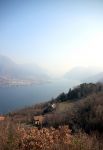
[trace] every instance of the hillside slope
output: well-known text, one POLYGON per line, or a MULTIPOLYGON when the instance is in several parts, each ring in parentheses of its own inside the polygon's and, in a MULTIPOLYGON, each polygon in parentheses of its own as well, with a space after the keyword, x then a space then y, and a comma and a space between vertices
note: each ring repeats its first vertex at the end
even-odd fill
POLYGON ((61 97, 61 93, 56 99, 54 99, 45 103, 38 104, 34 106, 26 108, 25 108, 14 113, 11 113, 10 115, 15 121, 19 121, 27 123, 33 123, 33 117, 39 115, 37 116, 41 115, 45 117, 45 120, 43 124, 45 126, 52 126, 57 127, 60 125, 65 125, 63 124, 69 125, 73 132, 74 131, 75 132, 81 129, 85 130, 86 132, 90 132, 94 130, 96 131, 103 132, 103 86, 101 83, 93 84, 92 83, 88 84, 85 83, 71 90, 69 90, 69 92, 65 94, 64 92, 62 96, 61 97), (54 104, 57 106, 54 109, 51 107, 53 103, 54 104), (78 91, 79 93, 79 98, 78 95, 78 91))

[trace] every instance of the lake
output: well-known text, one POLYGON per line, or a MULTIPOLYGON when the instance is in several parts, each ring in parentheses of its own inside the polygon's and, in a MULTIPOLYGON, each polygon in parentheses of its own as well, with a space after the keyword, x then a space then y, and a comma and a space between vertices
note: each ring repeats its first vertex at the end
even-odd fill
POLYGON ((0 87, 0 114, 4 113, 8 113, 9 112, 26 106, 30 106, 37 103, 44 102, 50 100, 52 99, 50 98, 55 98, 56 96, 62 92, 68 92, 70 87, 71 89, 72 87, 77 85, 80 83, 77 81, 70 81, 66 79, 62 79, 64 80, 56 80, 49 83, 38 85, 15 87, 0 87))

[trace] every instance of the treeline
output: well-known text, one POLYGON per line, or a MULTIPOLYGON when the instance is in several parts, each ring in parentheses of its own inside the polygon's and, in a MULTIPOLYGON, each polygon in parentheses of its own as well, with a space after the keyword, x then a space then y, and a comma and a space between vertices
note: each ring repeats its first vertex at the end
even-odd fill
POLYGON ((47 123, 50 125, 56 126, 65 124, 69 125, 72 130, 72 131, 77 132, 81 129, 89 133, 92 131, 97 131, 101 133, 103 133, 103 84, 101 83, 95 83, 97 84, 89 83, 83 83, 73 89, 70 89, 68 93, 61 93, 56 99, 52 100, 52 102, 61 103, 61 107, 63 107, 64 103, 71 106, 67 109, 63 111, 65 112, 58 112, 60 111, 56 109, 55 113, 52 117, 52 119, 47 119, 47 123), (54 119, 53 117, 54 115, 54 119))
POLYGON ((92 94, 86 98, 83 99, 75 102, 71 110, 68 110, 66 113, 66 119, 68 123, 74 131, 79 131, 77 130, 82 129, 88 133, 92 132, 93 131, 98 131, 99 133, 103 133, 103 94, 102 92, 97 94, 92 94))
POLYGON ((54 126, 52 127, 57 127, 60 125, 69 125, 73 132, 77 132, 81 129, 82 129, 87 132, 96 131, 103 133, 103 84, 101 83, 94 84, 90 83, 89 84, 83 83, 73 89, 70 89, 68 93, 62 93, 56 98, 52 100, 45 103, 40 104, 30 107, 23 109, 20 111, 10 114, 11 117, 14 121, 19 122, 25 122, 31 124, 33 123, 33 117, 37 115, 41 115, 45 116, 45 121, 43 124, 43 126, 47 127, 54 126), (51 108, 51 104, 52 104, 54 103, 56 104, 56 108, 54 109, 51 108), (65 108, 68 104, 68 108, 65 109, 65 108), (64 111, 63 109, 64 106, 64 111))
MULTIPOLYGON (((92 133, 90 132, 96 131, 100 133, 103 133, 103 92, 99 92, 96 94, 94 93, 90 95, 85 98, 78 100, 79 101, 66 102, 66 105, 70 106, 65 111, 65 107, 64 109, 64 112, 60 112, 60 110, 56 109, 56 111, 52 113, 52 115, 47 117, 46 120, 46 122, 48 126, 52 126, 56 127, 60 125, 69 125, 70 129, 72 129, 72 132, 77 132, 82 129, 83 130, 87 133, 92 133)), ((64 103, 63 101, 61 104, 61 108, 64 104, 64 103)))
POLYGON ((70 88, 68 92, 69 93, 64 93, 64 92, 59 95, 59 97, 58 95, 56 99, 53 100, 57 102, 59 102, 57 101, 62 102, 68 100, 76 100, 86 97, 91 94, 96 93, 103 91, 103 84, 101 83, 95 83, 97 84, 90 83, 86 84, 88 83, 85 83, 81 84, 73 89, 70 88))

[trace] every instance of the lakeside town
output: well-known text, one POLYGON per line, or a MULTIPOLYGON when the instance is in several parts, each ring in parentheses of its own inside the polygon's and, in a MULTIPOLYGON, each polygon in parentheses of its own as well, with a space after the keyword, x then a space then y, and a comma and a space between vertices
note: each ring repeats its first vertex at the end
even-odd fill
POLYGON ((33 80, 29 79, 31 80, 27 79, 18 79, 4 78, 0 78, 0 84, 1 88, 3 86, 23 86, 28 85, 41 84, 45 82, 42 80, 33 80))

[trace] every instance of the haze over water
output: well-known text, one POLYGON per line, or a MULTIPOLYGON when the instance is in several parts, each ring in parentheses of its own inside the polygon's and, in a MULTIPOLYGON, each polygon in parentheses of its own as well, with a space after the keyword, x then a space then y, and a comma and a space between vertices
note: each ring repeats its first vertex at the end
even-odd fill
POLYGON ((99 0, 89 1, 88 0, 84 1, 78 0, 80 1, 72 0, 74 1, 66 0, 60 1, 48 0, 50 1, 45 0, 41 0, 37 1, 33 0, 8 0, 1 0, 0 3, 0 53, 4 55, 8 56, 20 64, 23 63, 34 63, 46 69, 51 75, 55 76, 59 76, 63 75, 66 71, 71 69, 72 67, 79 66, 95 66, 103 68, 103 61, 102 57, 103 53, 103 41, 102 43, 103 35, 103 1, 99 0), (100 61, 96 61, 99 59, 100 61))
POLYGON ((0 82, 5 82, 11 81, 16 82, 19 80, 29 79, 30 80, 34 78, 35 82, 44 83, 44 84, 30 86, 18 87, 6 87, 0 88, 0 113, 4 112, 9 111, 14 109, 41 101, 49 100, 53 97, 57 96, 61 92, 69 90, 69 88, 80 83, 80 77, 82 80, 85 74, 94 75, 97 73, 103 72, 103 58, 102 60, 103 52, 103 1, 99 0, 89 1, 88 0, 84 1, 57 0, 37 0, 39 1, 33 0, 0 0, 0 55, 9 58, 15 62, 15 65, 10 61, 1 61, 3 57, 0 57, 0 82), (78 75, 79 80, 75 79, 76 74, 72 72, 70 76, 73 75, 74 79, 69 78, 68 80, 64 79, 64 75, 77 66, 88 67, 90 71, 85 71, 80 75, 78 75), (91 68, 98 68, 93 73, 91 68), (49 80, 52 83, 48 83, 49 80))

